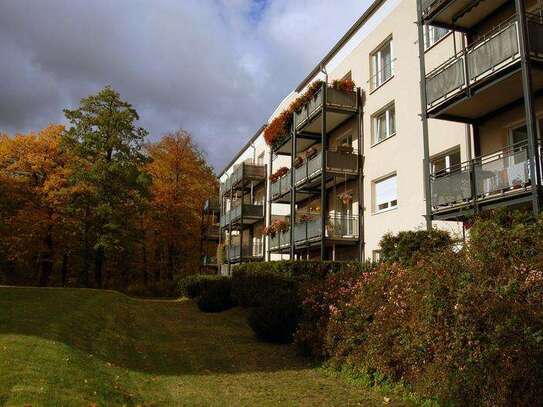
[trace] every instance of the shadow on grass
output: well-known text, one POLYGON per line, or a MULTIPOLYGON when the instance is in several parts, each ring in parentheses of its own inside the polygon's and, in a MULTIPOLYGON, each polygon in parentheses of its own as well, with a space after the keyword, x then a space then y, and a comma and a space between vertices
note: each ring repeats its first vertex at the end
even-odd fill
POLYGON ((310 362, 296 355, 293 347, 259 343, 246 323, 246 311, 238 308, 218 314, 206 314, 199 311, 192 301, 136 300, 116 292, 79 289, 0 288, 0 345, 3 335, 21 335, 61 342, 72 348, 88 353, 101 360, 125 368, 158 375, 186 375, 231 374, 288 370, 303 370, 313 367, 310 362))

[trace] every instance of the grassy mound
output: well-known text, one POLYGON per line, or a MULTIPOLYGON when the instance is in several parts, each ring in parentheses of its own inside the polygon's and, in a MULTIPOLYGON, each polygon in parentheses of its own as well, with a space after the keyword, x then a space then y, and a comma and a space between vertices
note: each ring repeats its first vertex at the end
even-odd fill
POLYGON ((275 405, 279 404, 328 405, 382 405, 382 396, 328 375, 296 356, 292 347, 258 343, 246 323, 246 311, 234 309, 221 314, 204 314, 190 301, 135 300, 115 292, 77 289, 0 288, 0 405, 99 405, 275 405))

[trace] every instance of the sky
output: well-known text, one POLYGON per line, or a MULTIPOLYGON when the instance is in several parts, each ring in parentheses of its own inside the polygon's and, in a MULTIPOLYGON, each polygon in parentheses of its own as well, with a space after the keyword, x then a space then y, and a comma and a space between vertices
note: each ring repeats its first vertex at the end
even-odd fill
POLYGON ((11 134, 36 131, 51 123, 66 123, 61 109, 77 107, 80 99, 97 92, 109 84, 135 107, 140 116, 139 124, 150 132, 150 141, 158 140, 161 135, 181 129, 189 131, 218 172, 269 117, 281 100, 294 89, 369 6, 369 0, 28 0, 0 0, 0 132, 11 134))

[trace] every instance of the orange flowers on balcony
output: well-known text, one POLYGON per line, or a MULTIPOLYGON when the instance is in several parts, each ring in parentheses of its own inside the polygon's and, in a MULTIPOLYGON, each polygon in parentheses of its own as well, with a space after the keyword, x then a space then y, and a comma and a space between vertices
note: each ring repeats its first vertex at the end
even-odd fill
POLYGON ((280 167, 276 172, 271 175, 270 174, 269 180, 273 183, 277 182, 280 178, 288 173, 288 168, 286 167, 280 167))

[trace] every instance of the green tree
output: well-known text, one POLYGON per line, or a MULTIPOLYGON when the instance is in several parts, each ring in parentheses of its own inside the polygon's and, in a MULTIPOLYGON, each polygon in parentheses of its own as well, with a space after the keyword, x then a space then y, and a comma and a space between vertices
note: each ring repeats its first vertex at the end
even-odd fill
POLYGON ((118 93, 108 86, 95 95, 82 99, 79 108, 72 110, 63 110, 71 126, 63 135, 63 145, 74 157, 70 183, 70 209, 80 220, 80 228, 82 239, 82 264, 79 275, 79 283, 87 286, 90 267, 94 258, 94 277, 96 286, 102 287, 104 266, 108 252, 120 263, 121 279, 126 284, 126 267, 129 243, 136 238, 137 218, 148 196, 149 178, 143 169, 148 159, 141 148, 148 131, 134 124, 139 120, 138 113, 130 104, 123 100, 118 93))

